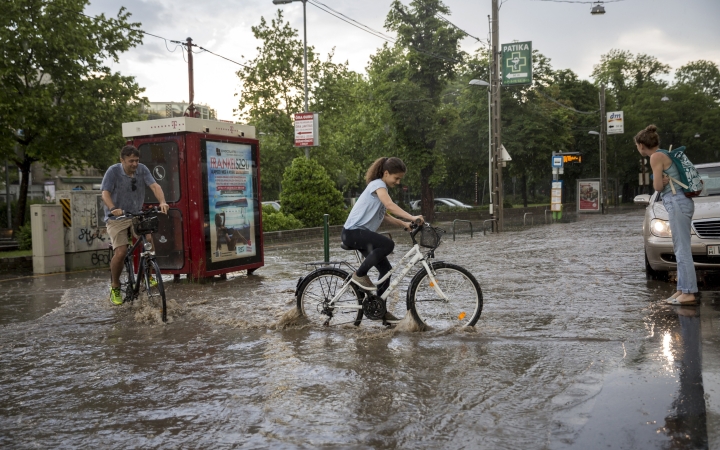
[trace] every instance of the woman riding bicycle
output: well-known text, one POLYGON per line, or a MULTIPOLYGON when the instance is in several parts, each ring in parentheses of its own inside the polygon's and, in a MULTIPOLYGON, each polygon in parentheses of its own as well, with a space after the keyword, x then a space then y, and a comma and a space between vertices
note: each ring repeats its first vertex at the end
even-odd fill
MULTIPOLYGON (((367 275, 371 267, 375 267, 379 272, 381 278, 393 268, 387 258, 394 248, 394 243, 391 239, 376 232, 382 222, 400 226, 408 231, 410 223, 398 219, 386 213, 390 213, 398 217, 411 221, 423 222, 423 216, 412 216, 394 203, 388 193, 388 187, 394 187, 399 185, 407 170, 406 165, 397 157, 384 157, 378 159, 371 165, 366 174, 367 187, 361 195, 351 211, 344 225, 341 236, 342 242, 348 247, 359 250, 365 258, 361 265, 352 276, 352 281, 365 290, 374 290, 375 287, 367 275)), ((389 278, 377 287, 379 297, 388 287, 390 282, 389 278)))

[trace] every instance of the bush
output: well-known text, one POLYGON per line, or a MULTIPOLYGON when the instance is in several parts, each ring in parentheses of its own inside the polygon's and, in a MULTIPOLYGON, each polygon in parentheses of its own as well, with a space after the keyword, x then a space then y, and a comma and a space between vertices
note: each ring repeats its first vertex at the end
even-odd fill
POLYGON ((511 200, 506 198, 503 201, 503 208, 513 208, 513 205, 511 200))
POLYGON ((330 224, 343 224, 348 214, 345 209, 341 192, 335 188, 334 184, 323 167, 316 160, 300 157, 293 160, 292 165, 285 170, 282 183, 282 191, 280 195, 281 205, 281 212, 287 215, 292 215, 302 222, 306 227, 317 227, 323 225, 323 214, 329 214, 330 224))
POLYGON ((32 233, 30 221, 26 223, 26 224, 20 227, 16 235, 16 239, 20 250, 28 250, 32 249, 32 233))
POLYGON ((272 206, 267 205, 263 205, 262 209, 263 231, 269 232, 274 231, 286 230, 303 228, 303 225, 301 221, 297 219, 291 214, 286 215, 280 211, 275 210, 272 206))

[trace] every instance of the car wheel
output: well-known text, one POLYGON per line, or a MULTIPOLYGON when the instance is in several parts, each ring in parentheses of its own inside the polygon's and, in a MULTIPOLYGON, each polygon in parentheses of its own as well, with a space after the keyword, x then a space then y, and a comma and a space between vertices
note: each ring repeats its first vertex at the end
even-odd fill
POLYGON ((668 271, 654 270, 650 265, 645 251, 645 266, 646 278, 649 279, 659 280, 663 280, 663 281, 668 279, 668 271))

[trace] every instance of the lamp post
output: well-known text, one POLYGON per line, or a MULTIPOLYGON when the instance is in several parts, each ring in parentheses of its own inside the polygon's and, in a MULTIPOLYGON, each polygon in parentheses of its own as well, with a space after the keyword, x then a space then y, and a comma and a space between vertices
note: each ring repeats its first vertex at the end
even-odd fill
MULTIPOLYGON (((304 112, 308 112, 308 94, 307 71, 307 37, 306 14, 306 6, 307 0, 273 0, 273 4, 278 5, 288 4, 294 2, 299 1, 303 3, 303 17, 304 39, 304 112)), ((309 160, 309 147, 305 147, 305 155, 309 160)))
POLYGON ((490 83, 483 80, 473 79, 469 83, 469 85, 476 86, 484 86, 488 87, 487 93, 488 101, 488 174, 489 176, 488 181, 490 201, 489 202, 489 213, 492 217, 493 213, 492 178, 492 141, 491 118, 491 102, 490 83))

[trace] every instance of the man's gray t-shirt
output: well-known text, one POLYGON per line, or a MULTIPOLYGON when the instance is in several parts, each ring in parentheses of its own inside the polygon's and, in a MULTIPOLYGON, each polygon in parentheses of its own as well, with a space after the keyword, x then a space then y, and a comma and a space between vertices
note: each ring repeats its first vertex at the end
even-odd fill
POLYGON ((380 226, 386 213, 386 209, 378 197, 376 191, 381 188, 387 189, 387 185, 380 179, 376 179, 369 183, 361 195, 351 211, 343 227, 348 230, 355 229, 364 229, 375 232, 380 226))
MULTIPOLYGON (((127 175, 124 170, 121 163, 117 163, 109 168, 106 172, 103 178, 101 188, 104 191, 108 191, 115 207, 127 212, 134 213, 140 212, 145 198, 145 187, 157 183, 148 168, 143 164, 138 164, 134 178, 127 175), (133 192, 132 188, 133 184, 137 187, 133 192), (135 184, 132 180, 136 180, 135 184)), ((104 205, 105 215, 105 221, 114 220, 116 216, 111 216, 107 205, 104 205)))

